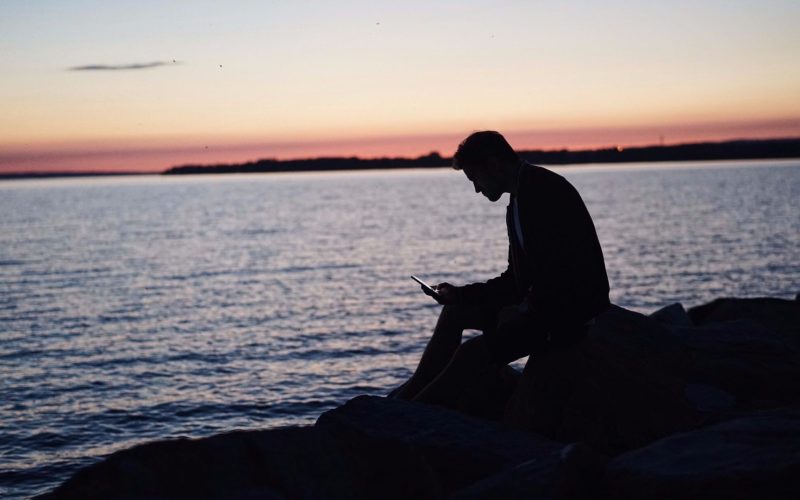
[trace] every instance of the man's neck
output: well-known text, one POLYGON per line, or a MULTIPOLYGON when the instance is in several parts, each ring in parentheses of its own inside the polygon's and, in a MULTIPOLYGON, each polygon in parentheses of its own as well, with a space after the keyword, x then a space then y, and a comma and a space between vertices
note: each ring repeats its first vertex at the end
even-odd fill
POLYGON ((519 182, 519 177, 523 163, 521 160, 520 162, 513 165, 509 165, 505 176, 506 184, 506 191, 513 195, 517 194, 519 182))

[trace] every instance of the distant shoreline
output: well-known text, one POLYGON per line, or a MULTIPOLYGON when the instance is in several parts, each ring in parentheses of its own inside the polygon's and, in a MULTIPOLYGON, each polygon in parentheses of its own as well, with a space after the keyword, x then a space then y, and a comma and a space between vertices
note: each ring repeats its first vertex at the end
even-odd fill
POLYGON ((84 172, 57 171, 53 172, 22 172, 0 173, 0 180, 29 179, 38 179, 72 177, 84 177, 107 176, 123 176, 146 175, 158 175, 161 173, 155 172, 106 172, 102 171, 90 172, 84 172))
MULTIPOLYGON (((620 147, 578 151, 562 150, 545 150, 519 151, 519 156, 530 163, 546 165, 570 165, 574 164, 723 160, 800 158, 800 137, 786 139, 746 140, 694 143, 660 146, 651 146, 624 148, 620 147)), ((336 157, 287 160, 264 159, 251 162, 234 164, 190 165, 177 166, 165 171, 165 175, 246 173, 384 169, 407 168, 429 168, 446 167, 452 165, 452 157, 441 157, 436 151, 427 155, 414 158, 385 158, 369 159, 336 157)))
MULTIPOLYGON (((574 165, 592 163, 604 164, 642 162, 669 162, 692 161, 782 159, 800 158, 800 138, 780 138, 776 139, 689 143, 670 145, 656 145, 624 148, 619 147, 585 150, 523 150, 518 152, 523 159, 531 163, 545 165, 574 165)), ((257 173, 390 169, 417 168, 436 168, 447 167, 452 164, 452 157, 442 157, 437 151, 415 158, 396 157, 392 158, 326 157, 284 160, 266 159, 242 163, 196 165, 192 164, 176 166, 159 173, 125 172, 34 172, 0 173, 0 179, 17 179, 69 177, 137 175, 158 175, 257 173)))

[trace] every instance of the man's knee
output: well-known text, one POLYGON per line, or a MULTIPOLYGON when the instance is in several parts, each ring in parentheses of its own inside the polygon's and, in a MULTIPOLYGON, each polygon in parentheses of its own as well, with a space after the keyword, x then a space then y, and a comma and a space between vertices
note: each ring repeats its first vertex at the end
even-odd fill
POLYGON ((493 359, 489 351, 488 346, 483 336, 478 336, 468 340, 461 344, 455 354, 455 362, 468 365, 481 366, 493 363, 493 359))

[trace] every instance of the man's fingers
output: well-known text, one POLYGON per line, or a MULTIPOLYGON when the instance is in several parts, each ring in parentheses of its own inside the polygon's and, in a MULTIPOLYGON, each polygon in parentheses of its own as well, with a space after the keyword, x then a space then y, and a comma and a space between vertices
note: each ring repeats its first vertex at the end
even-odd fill
MULTIPOLYGON (((440 304, 444 304, 443 300, 443 296, 438 291, 432 292, 426 288, 421 286, 422 292, 429 296, 430 296, 440 304)), ((435 287, 431 287, 435 289, 437 288, 435 287)))

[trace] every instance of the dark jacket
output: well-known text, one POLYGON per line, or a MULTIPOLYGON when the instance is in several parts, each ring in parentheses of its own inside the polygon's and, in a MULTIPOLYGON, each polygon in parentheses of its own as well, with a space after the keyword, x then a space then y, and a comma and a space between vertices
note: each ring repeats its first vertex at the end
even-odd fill
POLYGON ((506 219, 509 237, 509 266, 501 275, 484 283, 469 284, 462 289, 462 300, 468 304, 481 304, 500 307, 522 303, 532 316, 551 324, 580 324, 594 317, 609 305, 609 285, 602 252, 592 219, 576 189, 564 177, 544 168, 524 163, 521 168, 516 195, 524 244, 524 249, 518 244, 513 221, 513 195, 508 207, 506 219))

